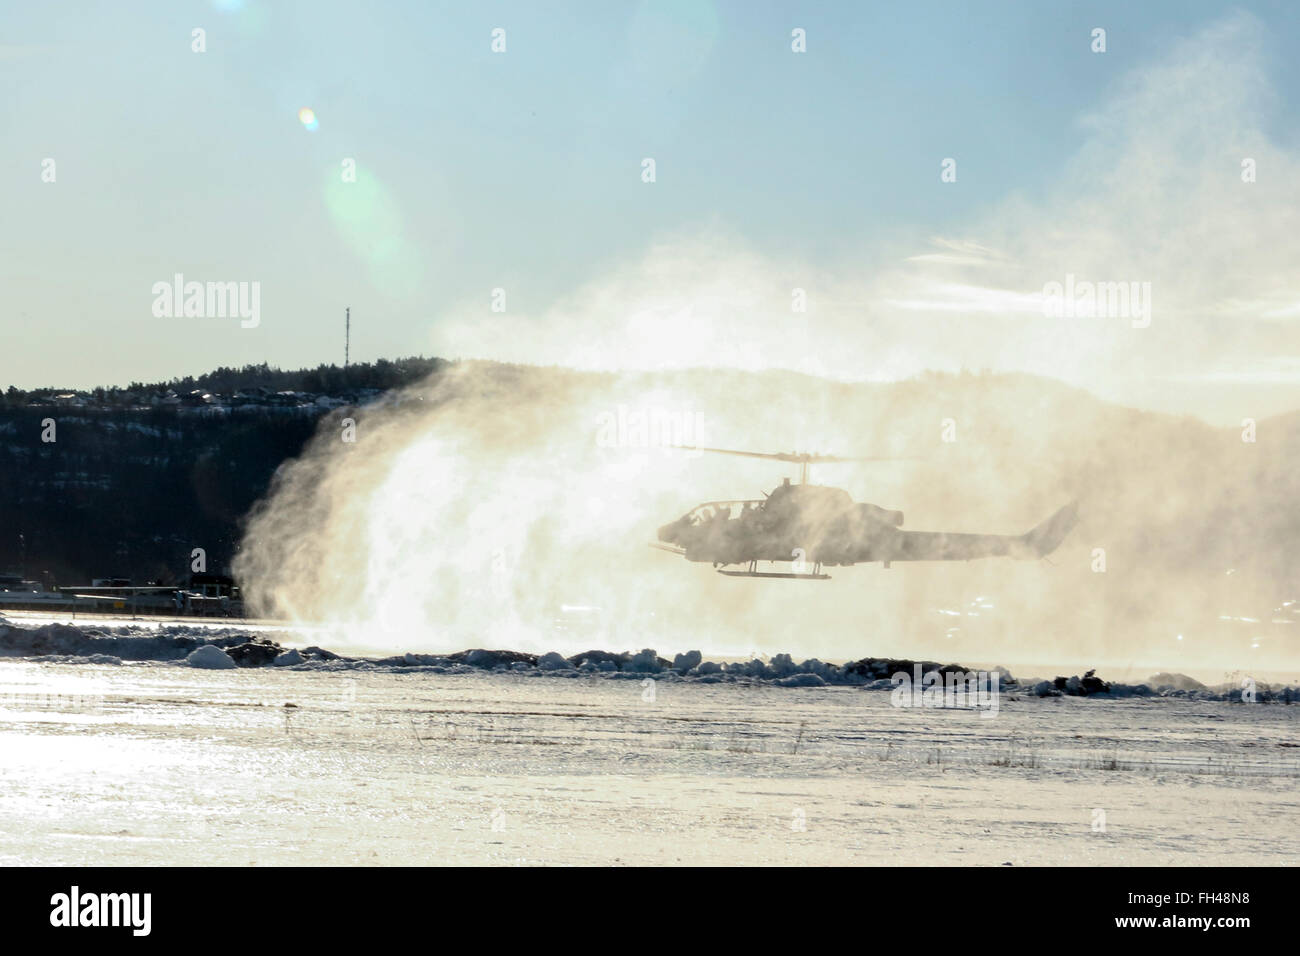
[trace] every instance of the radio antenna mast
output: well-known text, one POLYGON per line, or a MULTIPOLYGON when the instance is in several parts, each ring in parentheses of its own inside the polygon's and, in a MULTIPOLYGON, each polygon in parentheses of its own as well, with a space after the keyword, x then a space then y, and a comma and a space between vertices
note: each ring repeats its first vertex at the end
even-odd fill
POLYGON ((349 360, 350 338, 350 307, 345 308, 345 354, 344 369, 348 368, 349 360))

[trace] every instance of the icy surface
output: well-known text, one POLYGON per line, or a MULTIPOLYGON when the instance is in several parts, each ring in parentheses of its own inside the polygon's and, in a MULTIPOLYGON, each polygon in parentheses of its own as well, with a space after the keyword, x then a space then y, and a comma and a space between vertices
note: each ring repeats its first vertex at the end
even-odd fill
POLYGON ((891 707, 891 695, 857 686, 779 687, 765 681, 705 683, 668 673, 613 679, 602 669, 500 670, 344 666, 348 662, 206 671, 168 663, 91 664, 8 659, 0 669, 0 864, 518 864, 695 863, 1060 864, 1295 864, 1299 851, 1297 706, 1219 702, 1176 697, 1088 698, 1007 693, 993 719, 971 711, 891 707))

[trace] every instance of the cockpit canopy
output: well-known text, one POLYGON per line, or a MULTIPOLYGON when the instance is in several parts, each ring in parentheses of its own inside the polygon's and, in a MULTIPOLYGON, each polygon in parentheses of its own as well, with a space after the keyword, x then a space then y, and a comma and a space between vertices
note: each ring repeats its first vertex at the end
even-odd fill
POLYGON ((765 503, 760 500, 733 500, 708 502, 698 505, 684 516, 692 527, 716 520, 728 520, 739 517, 747 511, 756 510, 765 503))

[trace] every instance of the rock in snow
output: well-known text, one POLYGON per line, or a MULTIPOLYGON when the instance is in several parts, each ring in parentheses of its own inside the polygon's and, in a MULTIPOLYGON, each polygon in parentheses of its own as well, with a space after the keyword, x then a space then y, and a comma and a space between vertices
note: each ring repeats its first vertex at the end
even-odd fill
POLYGON ((260 639, 256 639, 237 645, 227 646, 225 650, 229 657, 240 666, 247 667, 256 667, 272 663, 280 654, 282 649, 274 643, 260 639))
POLYGON ((277 656, 273 662, 273 666, 291 666, 303 663, 303 658, 300 652, 296 649, 291 649, 285 651, 277 656))
POLYGON ((683 674, 702 663, 702 653, 697 650, 692 650, 682 654, 675 655, 671 668, 681 674, 683 674))
POLYGON ((549 652, 538 658, 536 666, 540 669, 545 670, 563 670, 572 669, 573 665, 570 662, 557 652, 549 652))
POLYGON ((623 669, 628 672, 637 673, 656 673, 662 670, 656 650, 647 648, 629 658, 623 669))

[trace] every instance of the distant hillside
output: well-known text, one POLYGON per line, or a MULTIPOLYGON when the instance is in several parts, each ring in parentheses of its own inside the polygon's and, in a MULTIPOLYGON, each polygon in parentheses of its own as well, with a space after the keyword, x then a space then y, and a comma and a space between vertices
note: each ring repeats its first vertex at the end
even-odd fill
POLYGON ((351 405, 372 401, 390 389, 420 381, 449 364, 439 359, 411 359, 288 371, 262 366, 216 370, 203 376, 79 392, 57 389, 7 390, 0 406, 0 573, 21 571, 35 581, 45 573, 58 584, 80 584, 105 576, 173 582, 187 574, 193 548, 205 549, 209 571, 226 571, 239 541, 241 519, 267 489, 272 475, 285 460, 298 455, 324 415, 342 416, 351 405), (49 419, 55 422, 54 442, 41 441, 49 419))

